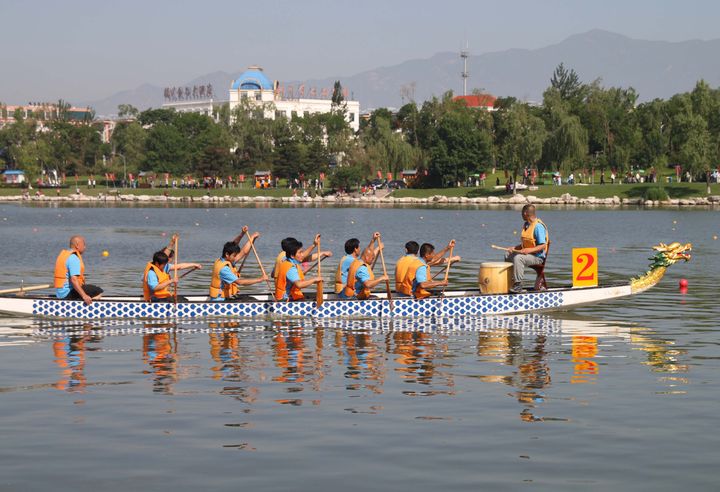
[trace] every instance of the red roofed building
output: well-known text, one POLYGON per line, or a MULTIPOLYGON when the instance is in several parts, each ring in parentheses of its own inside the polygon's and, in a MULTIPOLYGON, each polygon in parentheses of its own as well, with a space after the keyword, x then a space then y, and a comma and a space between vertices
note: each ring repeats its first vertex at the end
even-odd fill
POLYGON ((477 94, 473 95, 457 96, 453 98, 453 101, 464 101, 467 107, 472 108, 477 108, 484 109, 490 111, 494 111, 495 109, 494 105, 497 98, 489 94, 477 94))

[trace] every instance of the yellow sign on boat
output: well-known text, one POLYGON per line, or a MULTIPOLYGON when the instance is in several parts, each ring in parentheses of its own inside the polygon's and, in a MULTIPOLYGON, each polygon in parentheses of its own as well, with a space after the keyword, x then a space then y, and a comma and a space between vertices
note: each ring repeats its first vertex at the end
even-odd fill
POLYGON ((598 285, 598 259, 597 248, 573 248, 572 255, 573 287, 590 287, 598 285))

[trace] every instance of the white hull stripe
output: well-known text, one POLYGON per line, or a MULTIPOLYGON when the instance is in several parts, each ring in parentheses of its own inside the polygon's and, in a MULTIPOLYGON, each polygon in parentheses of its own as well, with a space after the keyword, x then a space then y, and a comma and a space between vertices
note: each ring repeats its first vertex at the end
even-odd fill
POLYGON ((631 295, 630 285, 581 289, 566 289, 516 295, 452 295, 442 298, 436 297, 418 300, 408 298, 394 299, 392 313, 387 299, 372 299, 364 301, 347 301, 327 300, 318 310, 315 301, 285 302, 192 302, 175 304, 171 303, 151 303, 136 301, 115 301, 109 298, 94 302, 89 306, 79 301, 66 301, 44 298, 0 297, 0 311, 15 314, 60 318, 85 319, 124 318, 148 318, 152 319, 175 318, 235 317, 239 318, 280 317, 342 318, 472 316, 519 313, 560 309, 631 295))

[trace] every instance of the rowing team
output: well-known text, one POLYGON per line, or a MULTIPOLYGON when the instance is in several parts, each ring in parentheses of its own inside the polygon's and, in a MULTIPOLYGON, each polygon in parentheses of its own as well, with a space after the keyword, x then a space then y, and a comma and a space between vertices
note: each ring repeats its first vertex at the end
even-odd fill
MULTIPOLYGON (((421 299, 433 295, 432 289, 447 286, 449 266, 462 258, 453 255, 455 241, 451 240, 446 247, 436 253, 433 244, 410 241, 405 244, 405 255, 398 260, 395 269, 395 296, 421 299), (430 266, 446 265, 444 280, 435 281, 430 274, 430 266)), ((246 225, 237 237, 224 245, 221 256, 214 261, 208 296, 213 301, 238 300, 240 287, 270 281, 255 250, 254 244, 260 233, 249 234, 246 225), (255 278, 241 278, 240 271, 252 250, 261 268, 262 276, 255 278), (247 234, 247 240, 242 248, 239 244, 247 234)), ((375 232, 366 248, 361 251, 359 239, 353 238, 345 241, 345 253, 336 269, 334 286, 338 299, 369 299, 374 288, 384 282, 390 295, 390 286, 383 255, 384 246, 379 232, 375 232), (373 268, 380 257, 383 273, 375 278, 373 268)), ((291 237, 282 240, 280 252, 271 275, 274 281, 273 298, 278 301, 296 301, 306 299, 302 290, 319 283, 318 290, 322 290, 321 276, 305 277, 309 272, 325 258, 332 256, 332 251, 321 251, 319 233, 305 250, 301 241, 291 237)), ((187 302, 185 298, 177 295, 178 271, 201 269, 201 264, 171 262, 177 249, 178 237, 174 235, 169 245, 156 253, 146 266, 142 277, 143 297, 147 302, 187 302)), ((54 285, 58 299, 81 300, 88 304, 101 297, 103 290, 99 287, 85 283, 82 255, 86 247, 83 236, 73 236, 70 240, 70 248, 60 253, 55 263, 54 285)), ((525 267, 543 264, 549 242, 547 227, 535 216, 535 206, 526 205, 521 212, 524 220, 521 244, 506 249, 506 260, 514 264, 514 282, 511 292, 521 293, 525 267)))

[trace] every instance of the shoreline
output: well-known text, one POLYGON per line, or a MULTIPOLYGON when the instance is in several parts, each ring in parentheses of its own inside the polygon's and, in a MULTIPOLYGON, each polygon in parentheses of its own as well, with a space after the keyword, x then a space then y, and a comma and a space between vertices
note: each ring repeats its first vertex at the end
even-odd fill
POLYGON ((370 205, 433 205, 437 206, 450 205, 522 205, 530 203, 541 205, 597 206, 614 207, 624 206, 663 207, 695 207, 720 208, 720 195, 710 195, 702 197, 691 197, 661 201, 646 200, 642 198, 621 198, 617 196, 605 198, 588 197, 580 198, 567 193, 557 197, 541 198, 530 195, 520 195, 477 197, 470 198, 440 195, 435 195, 425 198, 388 196, 380 198, 373 196, 359 197, 355 196, 295 197, 210 195, 198 196, 178 196, 122 194, 110 194, 86 195, 82 193, 63 196, 31 196, 26 198, 21 195, 12 195, 0 196, 0 203, 83 203, 114 204, 157 203, 208 204, 214 203, 273 204, 370 205))

